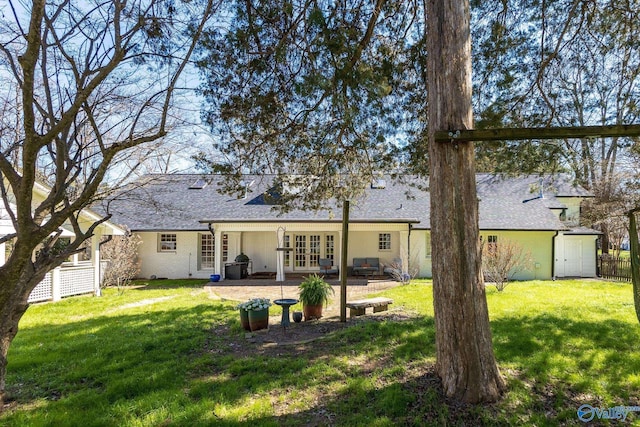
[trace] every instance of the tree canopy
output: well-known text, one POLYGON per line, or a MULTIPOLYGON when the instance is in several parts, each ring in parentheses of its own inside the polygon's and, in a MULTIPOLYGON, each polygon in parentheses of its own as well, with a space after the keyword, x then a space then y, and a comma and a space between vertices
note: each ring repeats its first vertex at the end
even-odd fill
MULTIPOLYGON (((474 12, 474 102, 477 128, 609 125, 638 123, 640 95, 640 23, 638 19, 640 4, 637 0, 580 2, 571 0, 546 0, 542 2, 525 0, 512 0, 499 3, 474 1, 472 5, 474 12)), ((540 141, 484 143, 478 147, 480 167, 488 171, 508 172, 513 170, 539 172, 562 169, 572 171, 579 184, 594 190, 615 175, 620 158, 625 156, 631 139, 623 137, 607 138, 595 137, 540 141)))
POLYGON ((415 115, 424 105, 423 61, 417 60, 424 50, 420 47, 424 37, 420 2, 391 1, 321 2, 308 0, 275 5, 271 2, 235 2, 230 7, 228 25, 208 32, 203 41, 203 56, 199 66, 205 77, 204 95, 209 103, 204 117, 219 139, 218 149, 223 172, 235 174, 236 180, 229 183, 229 191, 237 186, 242 172, 277 173, 294 180, 302 175, 322 178, 296 184, 307 189, 286 200, 290 206, 297 205, 311 209, 319 207, 327 198, 347 199, 367 185, 376 172, 393 170, 404 162, 399 149, 408 146, 406 135, 419 135, 424 124, 415 115))
MULTIPOLYGON (((213 163, 224 168, 214 170, 238 173, 244 170, 323 175, 323 182, 309 188, 317 201, 326 192, 324 186, 337 187, 330 178, 338 172, 354 175, 363 171, 368 178, 379 170, 428 173, 426 139, 425 31, 427 18, 421 2, 380 1, 374 4, 359 1, 331 2, 288 2, 283 9, 269 2, 231 2, 226 23, 207 33, 200 67, 205 78, 204 94, 207 100, 205 119, 214 131, 217 141, 213 163)), ((640 40, 638 36, 638 0, 582 2, 570 0, 471 1, 475 128, 611 125, 637 122, 639 110, 640 40)), ((479 171, 503 173, 539 173, 570 170, 579 184, 594 190, 602 188, 627 152, 631 139, 623 136, 542 140, 484 142, 476 146, 479 171)))

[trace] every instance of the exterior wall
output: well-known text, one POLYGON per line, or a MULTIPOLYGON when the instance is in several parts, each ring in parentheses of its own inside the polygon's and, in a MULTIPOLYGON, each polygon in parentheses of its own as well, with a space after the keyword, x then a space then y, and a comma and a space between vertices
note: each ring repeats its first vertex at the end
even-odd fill
MULTIPOLYGON (((255 232, 241 233, 242 241, 241 247, 243 251, 251 260, 251 273, 257 272, 276 271, 276 249, 278 245, 276 232, 260 231, 255 232)), ((229 257, 231 262, 236 257, 229 257)))
POLYGON ((430 241, 431 235, 430 230, 411 230, 410 251, 410 255, 409 264, 412 271, 417 268, 416 277, 423 278, 432 278, 432 267, 430 241))
POLYGON ((161 233, 153 232, 141 232, 137 234, 143 239, 138 251, 141 262, 141 269, 139 276, 143 278, 150 278, 151 276, 174 279, 191 277, 196 278, 207 278, 214 273, 212 269, 198 271, 197 267, 198 263, 198 250, 199 246, 198 239, 198 232, 166 232, 176 234, 176 251, 168 252, 164 252, 158 251, 158 235, 161 233))
MULTIPOLYGON (((290 246, 294 247, 296 234, 319 234, 323 236, 334 235, 334 265, 339 266, 341 257, 342 233, 340 223, 225 223, 213 225, 217 240, 225 233, 228 238, 227 260, 222 260, 221 251, 216 253, 215 268, 198 270, 199 244, 199 233, 210 233, 206 231, 172 232, 137 232, 142 240, 139 250, 141 265, 140 277, 147 278, 151 276, 176 279, 189 277, 206 279, 215 272, 224 276, 224 262, 233 262, 236 256, 243 251, 251 260, 250 273, 269 271, 276 272, 277 229, 282 226, 286 228, 286 233, 290 238, 290 246), (161 233, 176 234, 176 250, 165 252, 158 250, 158 240, 161 233)), ((409 235, 407 224, 365 224, 351 223, 349 229, 349 251, 347 255, 347 265, 352 266, 354 257, 378 257, 381 263, 389 263, 395 258, 400 258, 402 252, 407 250, 409 235), (379 233, 389 233, 391 237, 391 250, 379 250, 379 233)), ((290 265, 284 268, 286 272, 308 272, 319 271, 319 267, 294 268, 294 252, 290 251, 290 265)), ((325 257, 323 248, 320 257, 325 257)))
POLYGON ((597 256, 596 241, 598 236, 594 235, 565 235, 561 232, 556 239, 555 244, 555 273, 556 277, 596 277, 596 254, 597 256))
POLYGON ((353 258, 366 257, 372 257, 379 258, 380 264, 391 264, 395 258, 402 258, 402 254, 406 253, 409 243, 409 237, 408 226, 405 224, 350 224, 349 243, 349 251, 347 255, 347 266, 353 266, 353 258), (389 233, 391 238, 391 250, 379 250, 379 235, 382 233, 389 233))
MULTIPOLYGON (((552 261, 552 239, 556 232, 508 231, 499 230, 493 231, 481 230, 480 235, 486 241, 488 235, 494 235, 498 237, 498 244, 506 239, 517 242, 526 250, 530 251, 534 262, 533 269, 521 272, 514 277, 515 280, 532 280, 537 279, 546 280, 551 279, 552 261)), ((411 261, 419 266, 418 277, 432 278, 432 273, 431 250, 426 246, 430 245, 430 231, 426 230, 412 230, 411 235, 411 261)))
MULTIPOLYGON (((229 235, 229 251, 228 262, 232 262, 241 251, 251 259, 250 273, 261 272, 277 272, 277 232, 280 227, 285 228, 286 234, 290 240, 289 246, 294 249, 295 241, 295 235, 321 235, 323 245, 325 236, 329 234, 334 236, 335 250, 335 259, 339 264, 340 254, 340 247, 341 224, 333 223, 226 223, 222 224, 214 224, 214 230, 229 235)), ((285 272, 308 272, 319 271, 319 267, 310 267, 302 269, 295 269, 293 264, 294 252, 289 250, 290 263, 285 268, 285 272)), ((223 275, 224 265, 219 265, 223 275)), ((324 246, 320 256, 324 258, 324 246)))
MULTIPOLYGON (((406 258, 406 252, 410 251, 409 262, 412 269, 417 266, 417 277, 431 277, 430 235, 428 230, 409 230, 407 224, 352 224, 350 226, 347 266, 352 266, 354 257, 378 257, 381 263, 389 263, 395 258, 406 258), (391 237, 391 250, 379 250, 379 233, 389 233, 391 237)), ((235 224, 224 223, 215 227, 216 235, 228 234, 228 262, 232 262, 241 251, 251 258, 251 272, 276 271, 277 227, 284 226, 293 246, 295 234, 333 234, 335 241, 335 265, 339 266, 341 246, 341 225, 337 223, 301 223, 279 224, 275 223, 235 224)), ((216 267, 212 269, 198 269, 199 246, 199 233, 209 233, 204 231, 176 232, 176 252, 158 252, 158 232, 141 232, 142 243, 139 250, 141 262, 140 277, 195 278, 207 279, 212 273, 224 274, 224 261, 216 256, 216 267)), ((555 231, 495 231, 481 230, 481 236, 485 239, 490 235, 498 235, 498 243, 506 238, 515 241, 531 252, 534 262, 534 269, 517 274, 516 280, 552 279, 552 248, 555 231)), ((560 233, 555 242, 555 274, 559 277, 565 277, 565 264, 559 260, 565 260, 565 250, 581 246, 580 265, 582 277, 595 277, 595 236, 564 236, 560 233)), ((309 272, 318 271, 317 267, 294 269, 293 264, 294 253, 290 251, 291 261, 285 272, 309 272)))
POLYGON ((555 232, 551 231, 506 231, 498 230, 494 231, 486 230, 481 230, 480 234, 484 241, 487 241, 487 236, 492 235, 498 236, 498 245, 503 241, 507 239, 516 242, 522 246, 525 251, 530 251, 533 261, 533 269, 521 272, 515 276, 513 280, 548 280, 552 278, 552 243, 555 232))

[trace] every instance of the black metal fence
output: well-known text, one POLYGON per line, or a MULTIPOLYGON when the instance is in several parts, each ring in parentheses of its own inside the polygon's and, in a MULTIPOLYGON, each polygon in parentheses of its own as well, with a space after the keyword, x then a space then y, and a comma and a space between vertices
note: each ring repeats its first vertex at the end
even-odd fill
POLYGON ((632 277, 631 262, 630 258, 620 258, 605 256, 600 256, 598 259, 598 275, 603 278, 619 281, 631 281, 632 277))

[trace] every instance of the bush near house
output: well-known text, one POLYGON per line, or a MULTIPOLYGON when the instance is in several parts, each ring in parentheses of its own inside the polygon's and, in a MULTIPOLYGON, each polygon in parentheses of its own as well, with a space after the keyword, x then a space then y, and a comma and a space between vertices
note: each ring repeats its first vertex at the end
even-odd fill
POLYGON ((494 283, 498 291, 503 291, 509 282, 516 274, 533 268, 533 259, 530 251, 525 249, 518 243, 512 240, 506 239, 501 239, 499 243, 489 243, 483 242, 482 259, 482 269, 486 281, 494 283))
POLYGON ((128 284, 140 272, 140 261, 138 257, 138 246, 143 242, 139 236, 129 233, 125 236, 115 236, 109 241, 103 244, 101 250, 101 258, 107 261, 107 265, 104 270, 101 287, 115 286, 119 288, 128 284))

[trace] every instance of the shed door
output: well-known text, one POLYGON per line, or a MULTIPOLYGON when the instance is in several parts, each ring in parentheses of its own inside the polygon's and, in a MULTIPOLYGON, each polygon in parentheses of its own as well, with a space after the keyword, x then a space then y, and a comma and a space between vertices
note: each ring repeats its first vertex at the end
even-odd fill
POLYGON ((564 247, 564 268, 565 276, 574 277, 582 277, 582 260, 583 256, 582 251, 582 240, 579 238, 566 237, 564 247))

